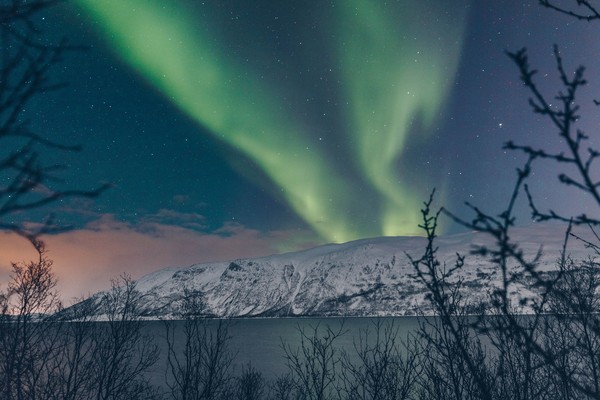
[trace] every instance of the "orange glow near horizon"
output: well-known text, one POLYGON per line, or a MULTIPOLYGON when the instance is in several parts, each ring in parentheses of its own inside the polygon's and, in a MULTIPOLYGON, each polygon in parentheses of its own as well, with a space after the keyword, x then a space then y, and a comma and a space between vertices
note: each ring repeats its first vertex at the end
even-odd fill
MULTIPOLYGON (((111 279, 125 273, 136 279, 148 273, 169 267, 183 267, 202 262, 225 261, 240 258, 257 257, 281 252, 280 245, 295 233, 282 231, 266 234, 237 225, 232 225, 211 233, 204 233, 176 226, 161 224, 153 224, 150 229, 142 230, 125 223, 117 221, 108 216, 85 228, 42 237, 46 243, 49 257, 54 261, 54 271, 58 280, 58 290, 65 305, 70 305, 77 299, 109 288, 111 279)), ((36 252, 28 241, 13 233, 1 232, 0 250, 0 290, 5 290, 11 271, 11 262, 29 261, 36 258, 36 252)))

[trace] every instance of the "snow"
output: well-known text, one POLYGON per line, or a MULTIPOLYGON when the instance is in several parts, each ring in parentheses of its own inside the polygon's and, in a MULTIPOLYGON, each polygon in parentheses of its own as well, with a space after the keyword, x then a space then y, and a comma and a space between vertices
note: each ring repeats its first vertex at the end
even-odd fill
MULTIPOLYGON (((423 253, 426 240, 421 237, 383 237, 358 240, 342 244, 330 244, 303 251, 227 262, 200 264, 182 268, 167 268, 145 276, 138 280, 137 287, 145 296, 147 309, 150 315, 165 316, 176 312, 184 288, 200 291, 204 294, 209 314, 222 317, 257 316, 397 316, 428 312, 424 287, 415 277, 406 253, 418 259, 423 253)), ((439 260, 453 265, 457 252, 467 256, 466 263, 459 276, 475 297, 480 296, 498 284, 499 273, 494 273, 494 265, 480 256, 468 255, 475 245, 494 246, 493 238, 477 231, 438 237, 437 242, 439 260)), ((544 250, 540 263, 542 270, 554 269, 563 244, 565 227, 561 225, 535 224, 513 230, 512 238, 521 245, 527 259, 533 259, 542 246, 544 250)), ((568 250, 574 259, 586 259, 590 252, 582 242, 571 239, 568 250)), ((515 298, 531 293, 527 287, 515 287, 515 298)), ((577 228, 577 234, 591 240, 592 234, 584 228, 577 228)))

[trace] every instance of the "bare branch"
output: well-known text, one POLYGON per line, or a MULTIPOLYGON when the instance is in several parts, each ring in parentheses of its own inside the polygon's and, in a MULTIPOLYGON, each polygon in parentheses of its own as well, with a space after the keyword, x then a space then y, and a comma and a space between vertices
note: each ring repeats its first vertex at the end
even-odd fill
POLYGON ((577 6, 583 8, 583 11, 581 12, 566 8, 555 5, 551 0, 540 0, 539 4, 545 7, 566 15, 573 17, 579 20, 582 20, 590 22, 595 20, 600 19, 600 14, 595 6, 593 6, 589 0, 577 0, 576 2, 577 6))

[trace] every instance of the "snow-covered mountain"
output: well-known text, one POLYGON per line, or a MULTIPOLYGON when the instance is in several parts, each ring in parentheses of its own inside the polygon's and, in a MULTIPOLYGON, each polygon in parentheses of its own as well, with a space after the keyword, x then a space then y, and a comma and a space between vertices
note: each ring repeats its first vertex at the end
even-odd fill
MULTIPOLYGON (((343 244, 330 244, 303 251, 252 259, 239 259, 234 261, 199 264, 184 268, 167 268, 145 276, 137 281, 137 289, 143 294, 144 306, 149 317, 168 317, 177 314, 184 289, 202 292, 208 314, 221 317, 330 316, 397 316, 428 312, 425 296, 426 290, 416 277, 406 254, 419 258, 423 253, 426 240, 420 237, 384 237, 358 240, 343 244)), ((457 252, 467 256, 465 265, 460 274, 470 295, 483 296, 498 280, 499 272, 482 256, 468 255, 474 245, 493 245, 492 239, 487 234, 472 232, 443 236, 437 239, 439 261, 452 265, 457 252)), ((515 228, 512 236, 521 246, 526 256, 531 260, 542 247, 543 255, 540 261, 540 269, 554 270, 564 240, 564 226, 534 224, 529 227, 515 228)), ((569 252, 575 259, 585 259, 590 252, 581 241, 570 239, 569 252)), ((527 293, 529 289, 524 284, 511 294, 517 298, 527 293)), ((590 237, 590 232, 581 229, 578 234, 590 237)))

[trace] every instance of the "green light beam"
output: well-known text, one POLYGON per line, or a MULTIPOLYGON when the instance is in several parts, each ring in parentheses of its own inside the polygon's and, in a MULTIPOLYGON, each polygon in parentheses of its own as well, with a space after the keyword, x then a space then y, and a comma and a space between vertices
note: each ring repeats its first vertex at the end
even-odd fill
POLYGON ((259 165, 272 180, 280 187, 292 208, 324 238, 336 242, 349 240, 362 236, 348 221, 348 200, 352 197, 348 185, 326 161, 327 157, 316 149, 311 149, 294 117, 280 108, 275 96, 256 78, 221 55, 211 37, 201 30, 198 22, 177 2, 157 0, 77 0, 75 1, 97 21, 119 55, 182 110, 211 131, 217 137, 246 154, 259 165))
POLYGON ((340 242, 376 234, 401 235, 417 233, 418 214, 423 194, 401 182, 393 169, 410 133, 411 124, 419 117, 423 125, 431 127, 440 112, 456 70, 460 53, 464 14, 450 20, 442 8, 427 6, 431 1, 404 2, 412 8, 399 20, 392 20, 377 1, 340 0, 337 8, 342 10, 339 59, 344 71, 343 79, 351 109, 352 135, 356 157, 346 157, 346 163, 357 163, 364 176, 346 180, 320 149, 312 148, 303 125, 292 112, 283 108, 284 102, 267 83, 221 53, 219 42, 179 2, 155 0, 75 0, 96 21, 121 58, 135 69, 185 113, 210 130, 212 134, 250 157, 280 189, 294 211, 325 239, 340 242), (365 178, 380 195, 382 204, 370 208, 371 194, 363 194, 359 182, 365 178), (370 216, 381 208, 383 212, 378 221, 369 225, 356 220, 358 210, 370 216), (439 21, 424 28, 418 24, 422 17, 439 21))
POLYGON ((463 1, 443 6, 444 2, 426 1, 404 1, 397 3, 400 10, 399 17, 381 2, 357 0, 339 0, 336 5, 340 13, 338 28, 339 57, 342 61, 344 82, 351 108, 351 127, 358 160, 365 177, 382 196, 384 211, 380 221, 382 233, 388 235, 421 234, 417 226, 420 221, 419 209, 427 193, 422 193, 403 182, 395 170, 398 160, 411 133, 411 126, 415 124, 430 130, 441 110, 450 90, 458 66, 463 38, 466 5, 463 1))

